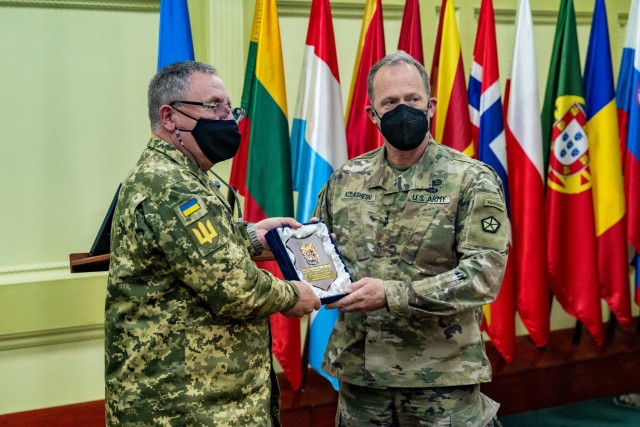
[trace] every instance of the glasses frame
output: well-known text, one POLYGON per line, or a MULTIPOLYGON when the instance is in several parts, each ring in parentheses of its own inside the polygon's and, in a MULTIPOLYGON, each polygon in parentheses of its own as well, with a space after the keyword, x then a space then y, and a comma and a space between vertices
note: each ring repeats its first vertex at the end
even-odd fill
POLYGON ((246 115, 245 111, 240 107, 232 107, 231 104, 221 102, 213 103, 193 101, 180 100, 176 100, 169 103, 172 108, 176 104, 183 104, 190 105, 199 106, 210 109, 214 114, 218 114, 217 110, 220 105, 223 105, 227 107, 227 111, 226 116, 231 113, 234 119, 237 123, 246 115))

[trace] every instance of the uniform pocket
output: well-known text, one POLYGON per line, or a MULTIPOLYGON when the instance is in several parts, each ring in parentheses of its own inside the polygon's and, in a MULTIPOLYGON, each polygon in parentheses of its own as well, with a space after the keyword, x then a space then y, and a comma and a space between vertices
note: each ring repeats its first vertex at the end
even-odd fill
POLYGON ((484 427, 492 421, 496 415, 500 405, 482 393, 478 392, 477 397, 478 395, 477 401, 472 405, 451 415, 451 427, 484 427))
POLYGON ((414 224, 404 245, 401 256, 402 261, 408 264, 413 264, 416 260, 419 248, 425 237, 427 231, 438 211, 437 207, 428 206, 420 210, 418 216, 410 219, 414 224))

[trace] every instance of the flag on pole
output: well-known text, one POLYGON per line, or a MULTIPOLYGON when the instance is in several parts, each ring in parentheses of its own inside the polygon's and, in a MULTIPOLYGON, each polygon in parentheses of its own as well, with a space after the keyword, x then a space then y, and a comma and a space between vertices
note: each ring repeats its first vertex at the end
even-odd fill
MULTIPOLYGON (((296 218, 302 222, 308 222, 311 217, 317 201, 318 194, 334 170, 347 161, 347 150, 343 111, 331 10, 329 0, 313 0, 311 8, 302 73, 301 82, 292 128, 291 142, 294 189, 299 191, 296 218)), ((328 340, 338 315, 338 310, 327 310, 323 307, 318 311, 313 312, 310 317, 309 338, 309 363, 319 373, 330 381, 335 389, 338 390, 338 381, 324 372, 321 366, 328 340)))
POLYGON ((361 30, 351 83, 349 101, 347 108, 346 125, 346 134, 348 154, 349 159, 382 146, 383 139, 378 129, 371 121, 365 112, 365 107, 369 105, 367 90, 367 78, 369 70, 374 64, 385 56, 385 49, 383 20, 381 0, 366 0, 361 30))
MULTIPOLYGON (((490 165, 497 173, 503 184, 507 206, 509 205, 509 197, 507 175, 507 158, 498 64, 495 24, 492 0, 482 0, 468 89, 469 111, 471 117, 473 140, 478 142, 478 159, 490 165)), ((485 313, 485 328, 492 342, 507 362, 515 358, 515 304, 512 279, 514 274, 509 264, 502 283, 500 292, 494 302, 484 307, 485 313)))
POLYGON ((542 144, 538 82, 532 19, 529 0, 520 0, 516 20, 516 29, 511 74, 505 95, 507 163, 516 166, 509 168, 510 208, 510 218, 512 229, 512 247, 508 262, 514 270, 514 279, 517 311, 532 340, 537 347, 544 347, 549 340, 550 324, 549 292, 546 276, 546 257, 544 187, 542 144))
POLYGON ((178 62, 194 60, 194 54, 187 0, 161 0, 160 5, 159 36, 158 59, 157 69, 158 71, 168 65, 178 62))
POLYGON ((418 0, 406 0, 403 15, 398 46, 398 50, 402 50, 424 65, 424 60, 422 40, 421 29, 420 12, 418 0))
POLYGON ((475 157, 477 153, 472 137, 468 106, 468 101, 460 41, 455 14, 455 8, 453 0, 443 0, 442 3, 430 77, 433 96, 438 98, 435 114, 431 122, 431 132, 437 142, 451 147, 471 157, 475 157))
POLYGON ((596 230, 600 294, 606 301, 620 324, 626 328, 631 327, 632 320, 627 247, 625 224, 625 203, 614 87, 606 9, 604 0, 596 0, 591 29, 584 74, 584 86, 587 123, 586 129, 591 157, 591 166, 594 204, 595 208, 596 230))
MULTIPOLYGON (((640 253, 640 108, 640 0, 633 0, 630 9, 627 30, 619 73, 616 97, 620 129, 619 129, 623 159, 624 179, 624 185, 627 207, 627 239, 634 249, 636 253, 640 253)), ((637 266, 639 258, 636 254, 636 278, 635 303, 640 306, 639 277, 637 266)))
MULTIPOLYGON (((291 165, 284 74, 277 7, 275 0, 258 0, 256 3, 241 105, 248 115, 239 123, 242 136, 240 152, 233 160, 230 183, 245 197, 244 219, 253 222, 269 217, 284 216, 293 216, 291 165)), ((299 319, 289 319, 278 313, 270 316, 272 335, 272 350, 294 390, 300 388, 302 377, 300 327, 299 319)), ((257 263, 261 267, 282 278, 275 261, 257 263)))
POLYGON ((550 147, 546 202, 547 218, 547 250, 550 285, 558 301, 566 312, 580 320, 599 345, 603 343, 603 332, 598 279, 594 213, 593 206, 589 140, 585 131, 586 119, 580 69, 580 63, 573 0, 561 0, 542 115, 543 143, 550 147))

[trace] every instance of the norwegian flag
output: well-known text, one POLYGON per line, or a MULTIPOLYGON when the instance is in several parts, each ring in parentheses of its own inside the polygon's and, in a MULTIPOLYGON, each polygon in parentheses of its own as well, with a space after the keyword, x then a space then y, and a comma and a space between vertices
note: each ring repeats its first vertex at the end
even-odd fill
MULTIPOLYGON (((500 88, 494 15, 492 0, 482 0, 479 23, 469 84, 468 95, 473 139, 478 147, 478 159, 493 167, 502 181, 508 206, 507 163, 506 146, 500 88)), ((495 346, 507 361, 513 360, 515 353, 515 301, 512 277, 512 268, 509 262, 497 300, 485 307, 485 328, 495 346)))

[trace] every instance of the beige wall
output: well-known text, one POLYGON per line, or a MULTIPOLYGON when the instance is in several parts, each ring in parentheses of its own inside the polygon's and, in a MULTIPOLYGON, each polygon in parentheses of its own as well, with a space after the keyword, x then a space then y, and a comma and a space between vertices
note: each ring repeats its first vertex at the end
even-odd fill
MULTIPOLYGON (((0 161, 0 198, 2 205, 0 263, 0 414, 103 398, 102 327, 106 277, 104 273, 68 274, 68 253, 88 251, 119 181, 123 178, 139 156, 149 136, 146 108, 146 85, 155 72, 157 58, 158 0, 39 0, 0 0, 0 119, 2 155, 0 161)), ((226 82, 233 100, 240 101, 254 0, 189 0, 197 59, 214 64, 226 82)), ((311 0, 279 0, 279 4, 289 117, 294 111, 311 0)), ((350 83, 364 0, 332 0, 340 75, 345 106, 350 83)), ((533 6, 539 81, 542 101, 559 0, 534 0, 533 6)), ((515 19, 516 0, 495 0, 500 68, 503 81, 509 70, 515 19)), ((456 0, 465 68, 469 72, 480 1, 456 0)), ((607 1, 614 71, 617 75, 630 0, 607 1)), ((441 0, 420 0, 426 62, 429 70, 441 0)), ((404 0, 383 0, 387 53, 396 49, 404 0)), ((593 0, 575 0, 582 62, 586 54, 593 0)), ((553 318, 553 328, 571 327, 574 321, 555 307, 553 318)), ((216 165, 216 171, 228 176, 229 164, 216 165)))

